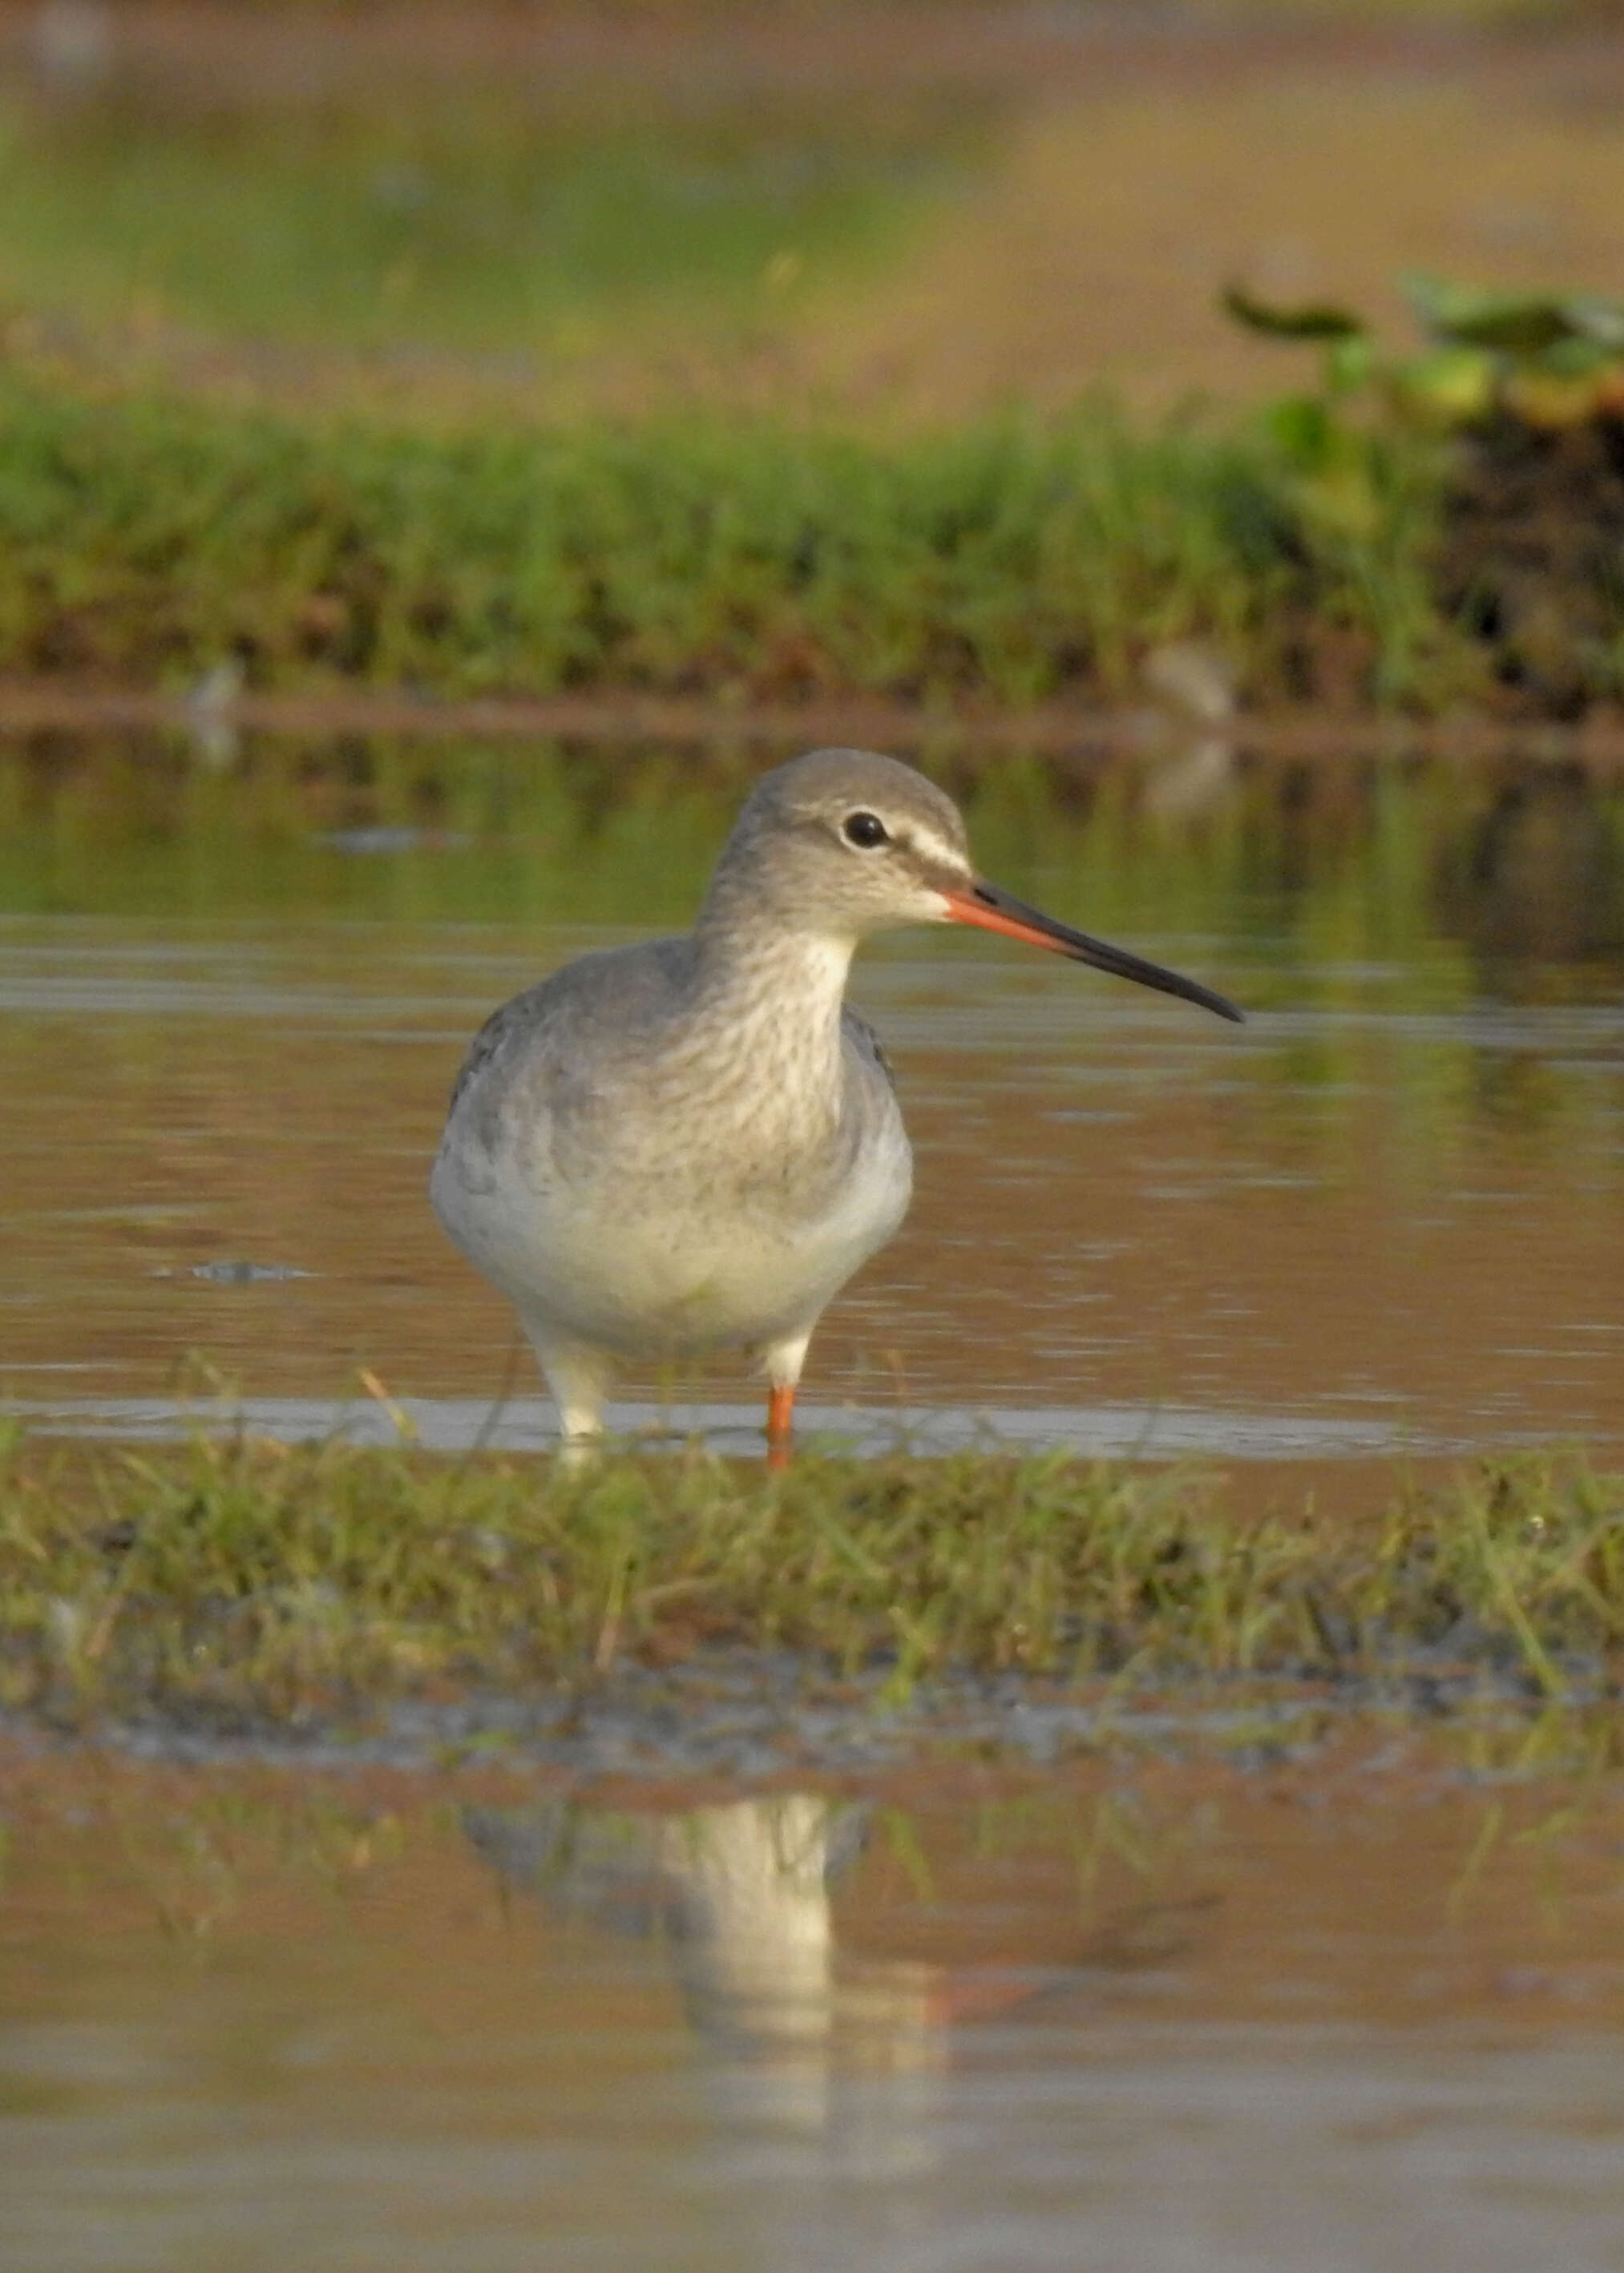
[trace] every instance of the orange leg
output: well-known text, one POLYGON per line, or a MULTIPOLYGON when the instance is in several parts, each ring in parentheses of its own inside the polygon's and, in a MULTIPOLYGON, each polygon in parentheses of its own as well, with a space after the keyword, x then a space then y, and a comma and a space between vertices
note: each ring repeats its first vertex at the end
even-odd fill
POLYGON ((767 1467, 774 1471, 788 1467, 793 1429, 793 1412, 795 1392, 793 1385, 771 1387, 769 1392, 767 1422, 767 1467))

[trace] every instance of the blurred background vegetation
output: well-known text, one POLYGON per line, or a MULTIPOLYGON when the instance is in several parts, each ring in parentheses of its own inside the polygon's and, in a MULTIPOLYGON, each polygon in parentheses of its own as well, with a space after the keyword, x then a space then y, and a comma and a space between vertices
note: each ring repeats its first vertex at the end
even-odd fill
POLYGON ((1427 423, 1293 375, 1275 343, 1220 307, 1352 309, 1372 337, 1415 338, 1399 280, 1416 272, 1525 296, 1617 292, 1624 266, 1624 7, 1439 0, 1346 11, 1312 0, 1034 7, 1024 0, 652 0, 645 5, 449 5, 449 0, 40 0, 0 10, 0 668, 183 682, 227 659, 253 685, 406 680, 447 691, 589 684, 878 691, 906 700, 1113 698, 1168 636, 1214 641, 1251 700, 1423 706, 1497 700, 1559 716, 1619 699, 1624 664, 1624 450, 1567 451, 1553 476, 1567 499, 1531 571, 1498 526, 1529 490, 1527 465, 1462 468, 1427 423), (947 429, 1011 472, 1022 526, 988 545, 984 479, 918 453, 947 429), (618 496, 583 521, 513 444, 575 434, 572 496, 618 496), (837 529, 868 565, 801 604, 837 529), (1488 560, 1450 547, 1451 512, 1494 524, 1488 560), (863 444, 845 456, 786 439, 835 430, 863 444), (1256 418, 1285 391, 1327 417, 1256 418), (733 482, 725 440, 742 419, 755 438, 733 482), (1024 639, 1001 619, 1027 596, 1041 627, 1024 639), (698 539, 680 498, 699 490, 715 507, 698 539), (583 559, 598 564, 613 599, 581 589, 583 559), (1158 454, 1124 475, 1124 431, 1158 454), (669 593, 680 582, 695 621, 675 624, 669 593))
POLYGON ((1624 10, 1598 5, 1394 4, 1341 11, 1324 4, 1041 6, 1018 0, 717 0, 573 7, 331 0, 41 0, 0 10, 0 295, 9 345, 290 399, 357 390, 441 416, 498 395, 531 412, 641 406, 688 393, 912 417, 960 416, 1006 402, 1069 403, 1101 383, 1156 405, 1273 388, 1277 368, 1214 314, 1218 291, 1237 277, 1276 299, 1329 295, 1396 317, 1396 275, 1417 268, 1504 286, 1615 289, 1624 271, 1624 10))

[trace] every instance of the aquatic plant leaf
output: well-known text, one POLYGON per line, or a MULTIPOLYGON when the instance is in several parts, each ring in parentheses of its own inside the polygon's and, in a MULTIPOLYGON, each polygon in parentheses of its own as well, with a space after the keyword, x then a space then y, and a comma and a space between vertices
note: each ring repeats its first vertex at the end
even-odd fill
POLYGON ((1478 347, 1457 345, 1440 348, 1406 361, 1392 372, 1393 386, 1405 408, 1455 424, 1463 424, 1487 415, 1494 404, 1500 364, 1492 352, 1478 347))
POLYGON ((1290 307, 1265 301, 1240 284, 1230 283, 1220 296, 1224 311, 1244 327, 1268 336, 1301 340, 1346 340, 1363 336, 1367 327, 1348 310, 1329 304, 1305 303, 1290 307))
POLYGON ((1565 341, 1585 340, 1600 348, 1624 351, 1624 304, 1591 294, 1531 293, 1498 290, 1411 273, 1399 278, 1400 286, 1419 321, 1438 339, 1495 349, 1515 356, 1541 356, 1565 341))
POLYGON ((1624 303, 1598 295, 1583 293, 1568 296, 1562 304, 1575 332, 1595 342, 1598 347, 1612 353, 1624 355, 1624 303))
POLYGON ((1574 335, 1557 341, 1539 358, 1540 369, 1563 378, 1590 379, 1602 371, 1617 369, 1624 360, 1624 349, 1611 349, 1592 337, 1574 335))

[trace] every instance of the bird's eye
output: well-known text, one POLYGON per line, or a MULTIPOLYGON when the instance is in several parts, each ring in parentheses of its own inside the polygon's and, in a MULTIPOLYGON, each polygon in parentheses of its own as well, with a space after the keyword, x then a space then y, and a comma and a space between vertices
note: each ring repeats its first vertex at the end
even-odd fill
POLYGON ((848 815, 843 825, 843 833, 847 842, 860 849, 872 849, 888 842, 888 832, 883 823, 876 814, 868 811, 858 811, 848 815))

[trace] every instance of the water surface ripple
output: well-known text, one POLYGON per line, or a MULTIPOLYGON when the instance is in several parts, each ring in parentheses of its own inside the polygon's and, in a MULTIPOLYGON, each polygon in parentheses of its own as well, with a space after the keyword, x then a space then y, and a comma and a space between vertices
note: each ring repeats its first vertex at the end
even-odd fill
MULTIPOLYGON (((1460 814, 1438 788, 1365 784, 1354 813, 1243 799, 1228 819, 1148 830, 1130 801, 1042 819, 984 791, 973 820, 989 868, 1057 911, 1221 986, 1249 1008, 1244 1030, 1001 942, 912 931, 860 956, 854 987, 893 1056, 919 1158, 915 1210, 903 1235, 830 1310, 815 1344, 805 1393, 814 1425, 864 1449, 906 1431, 929 1447, 1001 1437, 1024 1446, 1306 1467, 1368 1498, 1373 1453, 1418 1461, 1581 1440, 1605 1459, 1624 1449, 1624 927, 1599 844, 1624 838, 1618 797, 1561 803, 1559 830, 1531 791, 1460 814)), ((184 1354, 200 1351, 237 1384, 257 1426, 322 1428, 363 1365, 406 1403, 429 1444, 540 1443, 533 1372, 506 1309, 450 1251, 426 1209, 423 1186, 450 1080, 468 1036, 492 1005, 569 956, 691 912, 733 797, 627 771, 624 809, 594 804, 555 753, 440 760, 440 829, 395 826, 387 752, 337 794, 319 761, 293 771, 309 824, 288 840, 289 776, 268 760, 223 783, 147 764, 135 828, 107 783, 111 757, 51 771, 37 840, 0 879, 0 1394, 41 1422, 147 1434, 184 1415, 172 1388, 184 1354), (391 828, 365 863, 335 850, 334 822, 391 828), (94 861, 65 826, 81 795, 83 831, 118 825, 94 861)), ((697 1425, 728 1450, 755 1441, 739 1372, 722 1364, 684 1377, 628 1380, 621 1426, 697 1425)))
POLYGON ((1304 1765, 1081 1770, 1036 1788, 836 1797, 807 1788, 695 1797, 673 1809, 564 1791, 423 1794, 379 1775, 309 1781, 0 1758, 0 1797, 13 1837, 0 1911, 0 2154, 7 2273, 614 2273, 1076 2272, 1372 2273, 1413 2264, 1453 2273, 1616 2268, 1624 2217, 1624 1970, 1619 1963, 1616 1818, 1570 1792, 1477 1790, 1445 1765, 1334 1748, 1304 1765))

